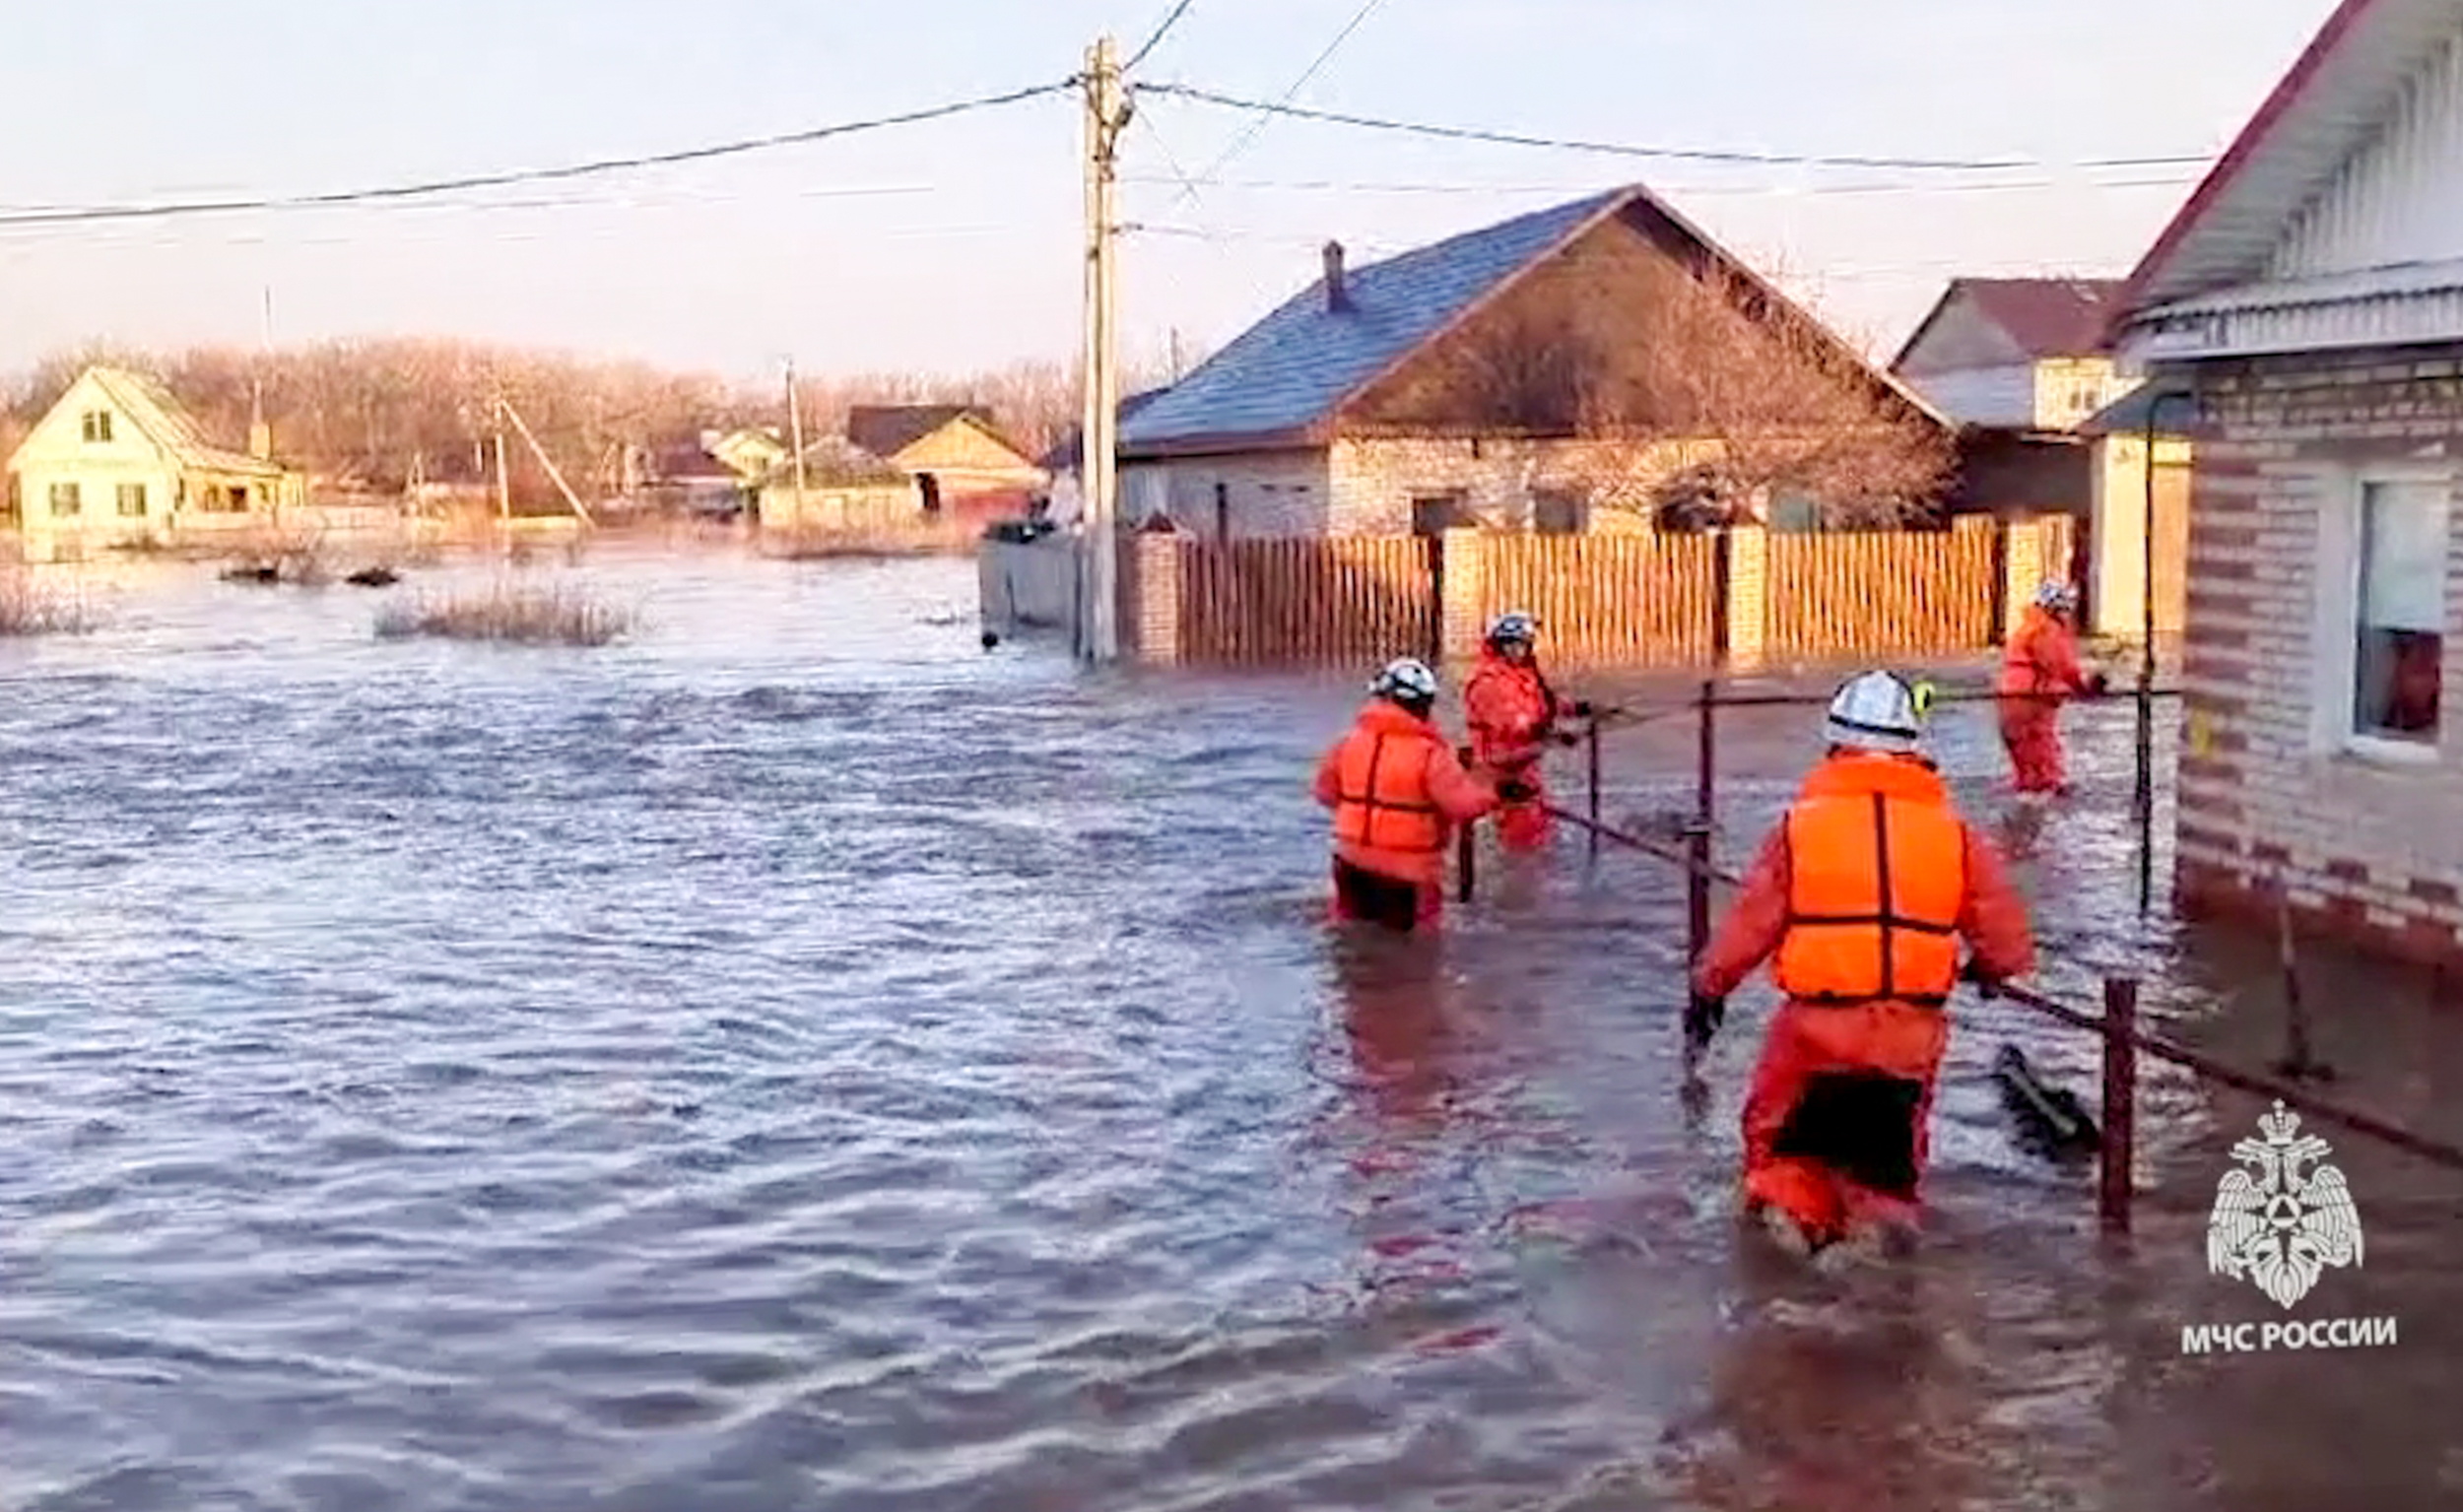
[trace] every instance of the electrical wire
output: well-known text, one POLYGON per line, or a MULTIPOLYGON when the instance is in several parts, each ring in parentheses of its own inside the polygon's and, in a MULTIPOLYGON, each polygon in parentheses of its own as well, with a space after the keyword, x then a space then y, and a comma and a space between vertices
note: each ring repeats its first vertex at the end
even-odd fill
POLYGON ((429 197, 441 194, 578 178, 739 156, 899 126, 923 123, 1058 94, 1077 86, 1071 79, 877 117, 664 153, 600 160, 546 168, 514 170, 402 184, 304 195, 147 205, 64 207, 0 215, 0 228, 164 219, 189 215, 320 208, 429 197))
MULTIPOLYGON (((2031 191, 2078 187, 2055 178, 1975 182, 1934 182, 1916 181, 1796 185, 1743 184, 1701 185, 1655 183, 1653 190, 1672 198, 1702 196, 1754 196, 1774 197, 2031 191)), ((1580 195, 1598 192, 1598 183, 1571 184, 1302 180, 1216 180, 1209 186, 1228 190, 1366 193, 1406 195, 1580 195)), ((2084 186, 2111 190, 2186 186, 2198 182, 2196 175, 2104 180, 2084 186)), ((1127 174, 1122 181, 1159 184, 1185 183, 1186 177, 1127 174)))
MULTIPOLYGON (((1348 22, 1307 67, 1281 96, 1277 106, 1289 107, 1298 95, 1324 67, 1355 32, 1383 4, 1385 0, 1365 0, 1348 22)), ((1199 178, 1199 182, 1210 182, 1231 163, 1249 147, 1273 117, 1270 112, 1259 114, 1242 135, 1232 144, 1199 178)))
MULTIPOLYGON (((1657 147, 1544 136, 1410 121, 1299 106, 1287 100, 1261 101, 1190 85, 1166 83, 1144 86, 1146 92, 1255 113, 1453 141, 1465 141, 1633 158, 1774 166, 1826 166, 1935 170, 1987 171, 2063 166, 2038 161, 2018 159, 1972 160, 1754 153, 1741 151, 1657 147)), ((2169 156, 2091 160, 2068 166, 2099 168, 2204 165, 2214 161, 2207 156, 2169 156)))
POLYGON ((1177 0, 1179 1, 1123 66, 1123 73, 1134 71, 1158 46, 1192 7, 1194 0, 1177 0))

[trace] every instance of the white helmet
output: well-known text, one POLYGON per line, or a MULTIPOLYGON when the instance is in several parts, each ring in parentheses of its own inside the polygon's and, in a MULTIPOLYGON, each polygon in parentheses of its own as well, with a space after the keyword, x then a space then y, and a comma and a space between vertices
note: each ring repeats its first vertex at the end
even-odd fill
POLYGON ((2047 609, 2066 610, 2075 605, 2077 597, 2076 591, 2072 585, 2065 581, 2054 579, 2047 579, 2039 584, 2034 596, 2034 603, 2047 609))
POLYGON ((1922 721, 1915 692, 1903 680, 1884 670, 1864 673, 1842 685, 1831 702, 1824 731, 1830 745, 1888 753, 1913 753, 1921 734, 1922 721))
POLYGON ((1492 644, 1514 642, 1533 644, 1538 639, 1539 622, 1536 617, 1521 611, 1511 611, 1498 616, 1489 626, 1486 636, 1487 641, 1492 644))
POLYGON ((1371 693, 1401 702, 1433 703, 1440 688, 1435 674, 1420 659, 1405 657, 1390 662, 1370 684, 1371 693))

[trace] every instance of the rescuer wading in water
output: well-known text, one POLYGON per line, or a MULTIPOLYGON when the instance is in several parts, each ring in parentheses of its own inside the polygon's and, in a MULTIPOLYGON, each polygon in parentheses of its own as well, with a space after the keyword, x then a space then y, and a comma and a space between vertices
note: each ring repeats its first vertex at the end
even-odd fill
POLYGON ((1352 731, 1326 753, 1315 775, 1314 796, 1334 814, 1333 915, 1338 921, 1367 921, 1406 933, 1440 921, 1445 852, 1456 828, 1496 809, 1498 793, 1466 771, 1431 717, 1439 687, 1435 675, 1421 661, 1404 657, 1389 664, 1371 685, 1372 700, 1362 710, 1352 731))
POLYGON ((2077 610, 2077 593, 2068 583, 2047 579, 2039 587, 2019 627, 2007 638, 1998 685, 2000 733, 2012 766, 2016 791, 2027 796, 2067 793, 2065 758, 2059 728, 2061 705, 2075 694, 2103 695, 2109 685, 2104 675, 2083 669, 2071 621, 2077 610))
POLYGON ((1866 1249, 1894 1248, 1913 1235, 1932 1098, 1948 1037, 1947 1001, 1962 974, 1990 987, 2032 970, 2033 946, 2025 902, 2008 881, 1994 848, 1961 819, 1934 764, 1916 751, 1922 727, 1916 692, 1898 678, 1879 671, 1863 674, 1840 688, 1825 721, 1829 749, 1757 857, 1739 896, 1695 967, 1689 1028, 1697 1050, 1723 1018, 1723 1001, 1766 958, 1785 1001, 1771 1020, 1743 1112, 1745 1205, 1785 1247, 1806 1254, 1846 1238, 1866 1249), (1958 962, 1962 938, 1973 953, 1964 973, 1958 962))
POLYGON ((1510 612, 1498 617, 1488 630, 1477 667, 1465 687, 1464 700, 1474 759, 1482 776, 1528 791, 1528 798, 1508 797, 1497 814, 1499 842, 1511 852, 1543 849, 1552 833, 1541 761, 1549 743, 1570 746, 1580 737, 1557 728, 1562 720, 1590 718, 1594 712, 1590 703, 1561 699, 1542 673, 1536 655, 1539 622, 1526 613, 1510 612))

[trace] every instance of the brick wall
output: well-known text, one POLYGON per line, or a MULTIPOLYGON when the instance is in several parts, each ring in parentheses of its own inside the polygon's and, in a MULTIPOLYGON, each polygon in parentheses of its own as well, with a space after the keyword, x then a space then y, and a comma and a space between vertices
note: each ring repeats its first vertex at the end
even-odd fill
POLYGON ((2453 690, 2462 668, 2463 473, 2463 352, 2396 362, 2378 353, 2213 365, 2201 375, 2201 424, 2192 489, 2179 797, 2177 895, 2185 914, 2271 913, 2280 888, 2299 916, 2365 947, 2443 964, 2463 958, 2463 700, 2442 698, 2442 745, 2426 765, 2354 754, 2344 747, 2349 691, 2340 674, 2352 628, 2353 539, 2361 481, 2374 469, 2427 469, 2447 479, 2450 493, 2447 621, 2442 687, 2453 690))
POLYGON ((1204 539, 1216 537, 1218 489, 1226 504, 1231 535, 1242 538, 1289 538, 1343 533, 1332 517, 1326 451, 1319 449, 1123 463, 1119 491, 1123 517, 1133 527, 1160 508, 1179 530, 1204 539))
POLYGON ((1611 506, 1630 499, 1637 504, 1656 483, 1701 454, 1701 447, 1677 444, 1646 446, 1569 440, 1546 441, 1394 438, 1365 438, 1337 441, 1328 453, 1333 519, 1339 533, 1399 534, 1411 531, 1413 497, 1459 493, 1470 515, 1480 524, 1502 530, 1529 527, 1531 495, 1559 490, 1592 498, 1591 530, 1646 530, 1650 524, 1638 508, 1611 506))

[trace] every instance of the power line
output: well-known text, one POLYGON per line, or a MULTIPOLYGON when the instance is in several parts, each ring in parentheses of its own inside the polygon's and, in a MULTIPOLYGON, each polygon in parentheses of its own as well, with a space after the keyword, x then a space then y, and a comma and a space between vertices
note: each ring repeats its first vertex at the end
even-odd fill
MULTIPOLYGON (((1144 85, 1145 91, 1268 116, 1279 116, 1440 139, 1589 153, 1617 157, 1782 166, 1826 166, 1935 170, 1992 171, 2060 165, 2024 159, 1970 160, 1774 154, 1736 151, 1655 147, 1531 135, 1368 116, 1298 106, 1288 100, 1262 101, 1182 84, 1144 85)), ((2213 160, 2202 155, 2089 160, 2069 166, 2102 168, 2205 165, 2213 160)))
POLYGON ((917 124, 1058 94, 1076 86, 1072 79, 861 120, 651 155, 600 160, 547 168, 515 170, 403 184, 295 196, 145 205, 67 207, 0 215, 0 228, 162 219, 188 215, 316 208, 417 198, 448 193, 570 179, 732 157, 905 125, 917 124))
POLYGON ((1193 5, 1195 0, 1177 0, 1179 1, 1123 66, 1123 73, 1134 71, 1155 49, 1172 30, 1193 5))
MULTIPOLYGON (((1289 107, 1301 89, 1317 75, 1351 35, 1383 4, 1385 0, 1365 0, 1348 22, 1277 100, 1278 109, 1289 107)), ((1242 135, 1231 145, 1200 177, 1200 181, 1210 181, 1253 143, 1272 118, 1271 111, 1259 114, 1242 135)))
MULTIPOLYGON (((2043 190, 2075 186, 2059 179, 2037 178, 1981 182, 1942 182, 1915 180, 1791 186, 1763 184, 1695 185, 1653 183, 1653 190, 1674 198, 1746 195, 1779 197, 1874 194, 1927 194, 2043 190)), ((1216 180, 1210 186, 1230 190, 1369 193, 1408 195, 1580 195, 1598 192, 1598 183, 1574 184, 1508 183, 1504 184, 1321 180, 1216 180)), ((2196 175, 2102 180, 2088 187, 2111 190, 2186 186, 2198 182, 2196 175)), ((1183 176, 1124 175, 1125 181, 1161 184, 1188 182, 1183 176)))

